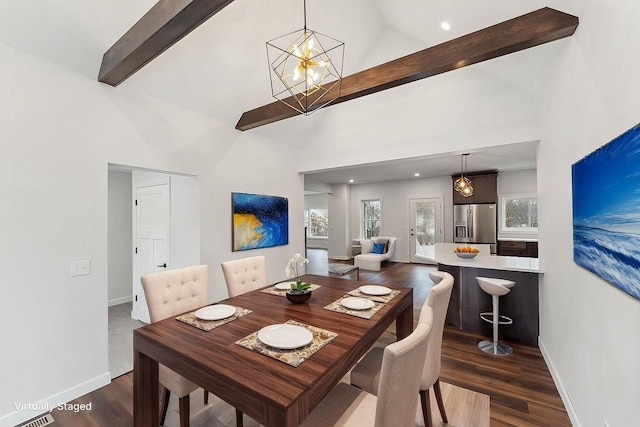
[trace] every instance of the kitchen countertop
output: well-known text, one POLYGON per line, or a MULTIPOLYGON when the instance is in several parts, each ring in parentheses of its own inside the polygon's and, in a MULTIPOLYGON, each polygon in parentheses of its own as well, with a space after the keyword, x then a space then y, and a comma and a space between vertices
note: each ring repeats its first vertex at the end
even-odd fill
POLYGON ((539 262, 538 258, 521 257, 490 255, 489 245, 482 244, 440 243, 430 246, 418 246, 416 257, 440 264, 452 266, 499 270, 538 273, 543 273, 539 268, 539 262), (454 252, 455 246, 471 246, 476 248, 480 251, 476 257, 472 259, 459 258, 454 252))

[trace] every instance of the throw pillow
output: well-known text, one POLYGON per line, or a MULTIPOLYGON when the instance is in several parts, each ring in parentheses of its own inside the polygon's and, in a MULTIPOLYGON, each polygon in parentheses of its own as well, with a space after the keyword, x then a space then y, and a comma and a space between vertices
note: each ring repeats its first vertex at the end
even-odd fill
POLYGON ((386 245, 383 243, 374 243, 373 246, 373 251, 371 251, 375 254, 383 254, 385 250, 386 245))
POLYGON ((389 249, 389 245, 390 243, 389 239, 385 238, 380 238, 374 241, 376 243, 381 243, 385 245, 385 247, 383 253, 387 253, 389 249))

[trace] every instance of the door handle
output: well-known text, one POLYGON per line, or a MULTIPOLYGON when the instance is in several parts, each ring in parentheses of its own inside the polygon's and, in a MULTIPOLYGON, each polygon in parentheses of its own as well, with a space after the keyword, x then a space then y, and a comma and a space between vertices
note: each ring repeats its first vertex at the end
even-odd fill
POLYGON ((166 268, 167 266, 166 261, 165 263, 161 265, 157 265, 157 267, 159 267, 166 268))

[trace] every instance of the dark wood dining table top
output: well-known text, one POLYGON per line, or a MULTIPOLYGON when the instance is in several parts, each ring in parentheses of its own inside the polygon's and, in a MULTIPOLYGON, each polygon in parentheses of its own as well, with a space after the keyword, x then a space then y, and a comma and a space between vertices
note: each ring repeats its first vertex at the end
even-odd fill
POLYGON ((369 320, 322 308, 365 283, 336 277, 305 275, 302 280, 322 286, 314 291, 310 300, 303 304, 292 304, 285 297, 254 291, 219 302, 252 310, 252 313, 206 332, 171 318, 134 330, 134 422, 136 426, 157 426, 158 399, 157 362, 161 363, 213 393, 249 416, 267 426, 297 426, 320 401, 329 392, 395 320, 398 339, 408 336, 413 329, 413 289, 396 287, 391 283, 385 285, 402 291, 369 320), (337 337, 296 368, 252 350, 239 346, 235 342, 268 325, 283 323, 291 319, 337 333, 337 337))

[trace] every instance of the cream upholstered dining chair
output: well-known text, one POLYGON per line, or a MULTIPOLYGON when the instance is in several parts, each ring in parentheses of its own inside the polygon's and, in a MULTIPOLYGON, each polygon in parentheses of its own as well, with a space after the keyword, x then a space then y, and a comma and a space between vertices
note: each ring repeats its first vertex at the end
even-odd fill
MULTIPOLYGON (((255 256, 236 260, 226 261, 221 264, 228 292, 230 298, 267 286, 266 260, 266 256, 255 256)), ((236 408, 236 421, 237 427, 242 427, 243 423, 243 413, 236 408)))
POLYGON ((232 297, 267 286, 266 259, 265 255, 252 257, 228 261, 222 263, 222 268, 229 296, 232 297))
POLYGON ((417 403, 415 396, 419 389, 420 377, 414 374, 423 367, 431 328, 429 316, 425 316, 424 322, 419 323, 415 330, 408 337, 384 347, 380 376, 380 387, 376 396, 345 383, 340 383, 322 400, 302 423, 301 427, 345 426, 402 427, 414 426, 417 403))
MULTIPOLYGON (((181 313, 199 308, 208 304, 208 265, 200 265, 184 268, 164 271, 142 276, 141 280, 150 315, 150 319, 153 323, 181 313)), ((160 363, 159 368, 159 382, 165 389, 160 424, 163 425, 166 417, 169 400, 171 393, 175 394, 179 399, 180 427, 188 427, 190 422, 190 405, 189 394, 198 388, 198 386, 160 363)), ((204 402, 208 404, 208 392, 204 390, 204 402)))
MULTIPOLYGON (((454 282, 453 276, 445 272, 441 272, 442 279, 432 287, 426 301, 421 310, 419 323, 428 321, 428 317, 433 316, 431 332, 429 336, 425 363, 422 369, 420 388, 421 403, 425 426, 432 426, 429 394, 429 389, 433 387, 440 413, 444 422, 448 422, 440 387, 439 378, 441 367, 441 349, 444 324, 454 282)), ((382 348, 374 348, 351 370, 351 384, 373 394, 377 395, 381 376, 382 348)))

